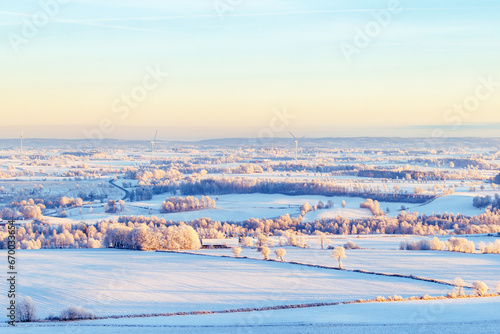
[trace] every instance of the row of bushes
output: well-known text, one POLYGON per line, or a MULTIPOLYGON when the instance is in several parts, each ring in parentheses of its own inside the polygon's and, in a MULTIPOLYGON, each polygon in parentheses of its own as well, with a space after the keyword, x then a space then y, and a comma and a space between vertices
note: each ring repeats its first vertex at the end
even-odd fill
MULTIPOLYGON (((432 239, 424 239, 415 242, 403 241, 400 244, 400 250, 440 250, 438 251, 446 250, 455 252, 470 253, 476 253, 476 247, 473 241, 463 238, 458 238, 452 237, 445 242, 440 240, 436 236, 432 239)), ((481 241, 478 245, 478 249, 480 253, 485 253, 500 254, 500 240, 497 239, 493 242, 487 244, 481 241)))

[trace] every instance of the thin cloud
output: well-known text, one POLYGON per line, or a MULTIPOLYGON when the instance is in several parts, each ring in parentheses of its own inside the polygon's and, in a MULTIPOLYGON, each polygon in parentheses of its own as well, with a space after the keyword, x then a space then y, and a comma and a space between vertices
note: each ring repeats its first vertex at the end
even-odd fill
MULTIPOLYGON (((192 19, 217 18, 219 15, 215 13, 213 14, 178 15, 162 16, 130 17, 124 18, 117 17, 113 18, 83 19, 84 20, 74 19, 69 19, 65 20, 61 19, 53 19, 52 22, 83 24, 98 22, 117 21, 160 21, 169 20, 192 19)), ((224 17, 259 17, 276 16, 299 15, 312 15, 334 13, 365 12, 373 12, 388 9, 386 8, 367 8, 363 9, 345 9, 323 10, 312 10, 292 11, 257 13, 232 13, 224 14, 224 17)), ((500 7, 467 7, 463 8, 451 7, 443 7, 441 8, 401 8, 402 11, 435 11, 458 10, 496 9, 500 9, 500 7)), ((25 17, 33 17, 36 15, 16 12, 10 12, 0 11, 0 15, 18 16, 25 17)))

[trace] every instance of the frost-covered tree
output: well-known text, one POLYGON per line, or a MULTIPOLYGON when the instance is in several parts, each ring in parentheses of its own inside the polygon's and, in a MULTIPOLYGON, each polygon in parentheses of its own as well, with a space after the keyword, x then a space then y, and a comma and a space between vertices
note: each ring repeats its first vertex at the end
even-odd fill
POLYGON ((121 212, 125 210, 125 203, 121 198, 118 202, 119 207, 119 211, 121 212))
POLYGON ((261 247, 261 251, 260 251, 262 255, 263 255, 265 260, 269 260, 268 259, 270 253, 270 249, 266 246, 262 246, 264 247, 261 247))
POLYGON ((236 247, 232 248, 232 251, 235 257, 238 257, 242 250, 242 248, 240 247, 236 247))
POLYGON ((22 207, 22 214, 25 219, 40 219, 43 217, 41 212, 41 208, 39 206, 35 205, 27 205, 22 207))
POLYGON ((258 246, 263 246, 268 244, 268 236, 267 236, 263 234, 259 234, 257 237, 258 241, 258 246))
POLYGON ((301 214, 302 216, 306 213, 312 210, 312 206, 307 202, 303 204, 300 209, 301 209, 301 214))
POLYGON ((324 244, 329 241, 328 240, 326 234, 320 231, 316 230, 315 233, 318 237, 320 241, 321 245, 321 249, 324 249, 324 244))
POLYGON ((480 296, 484 296, 487 292, 488 291, 488 287, 484 282, 480 281, 475 281, 473 284, 473 290, 476 294, 480 296))
POLYGON ((31 298, 32 297, 24 297, 16 306, 16 320, 20 322, 31 322, 36 320, 36 307, 33 302, 31 298))
POLYGON ((458 277, 453 280, 452 284, 455 286, 457 293, 458 296, 463 296, 464 294, 463 288, 465 284, 465 282, 460 278, 458 277))
POLYGON ((345 200, 342 200, 341 204, 342 208, 346 208, 346 204, 345 200))
POLYGON ((282 248, 277 248, 279 249, 275 249, 275 253, 277 257, 280 261, 284 262, 284 257, 286 253, 286 250, 282 248))
POLYGON ((337 260, 339 264, 339 269, 342 269, 342 264, 341 260, 345 258, 346 258, 345 249, 345 248, 341 246, 338 246, 334 248, 332 253, 331 256, 337 260))
POLYGON ((253 247, 254 243, 254 242, 253 238, 249 237, 243 237, 241 241, 241 245, 244 247, 253 247))

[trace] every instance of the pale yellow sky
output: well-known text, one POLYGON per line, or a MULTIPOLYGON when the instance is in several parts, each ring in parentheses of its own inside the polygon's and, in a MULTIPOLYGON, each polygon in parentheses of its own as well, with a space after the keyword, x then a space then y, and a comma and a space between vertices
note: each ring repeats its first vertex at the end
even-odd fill
POLYGON ((454 8, 444 8, 426 0, 391 15, 391 23, 381 28, 358 53, 346 57, 341 45, 356 45, 356 36, 370 24, 377 24, 376 13, 387 10, 385 1, 354 1, 346 2, 316 1, 309 3, 272 1, 241 6, 222 18, 210 6, 188 7, 170 2, 147 1, 141 9, 133 8, 129 2, 119 3, 78 2, 67 8, 29 39, 23 33, 22 14, 28 18, 41 10, 35 2, 8 3, 0 15, 6 24, 0 26, 0 34, 11 37, 0 41, 1 55, 0 97, 2 113, 3 138, 23 128, 33 128, 33 136, 51 136, 68 132, 82 138, 82 129, 97 128, 102 120, 111 122, 114 128, 105 137, 127 136, 129 127, 137 127, 136 138, 149 136, 150 128, 183 128, 177 133, 170 131, 171 136, 197 138, 251 134, 270 125, 276 108, 287 108, 295 117, 286 125, 288 130, 328 133, 328 128, 371 128, 370 133, 382 135, 398 135, 385 127, 400 128, 427 125, 450 127, 455 125, 500 123, 500 86, 493 83, 491 91, 485 91, 484 82, 490 76, 494 82, 500 82, 500 45, 496 43, 500 25, 490 9, 494 1, 478 1, 472 9, 466 1, 457 1, 454 8), (476 96, 478 89, 483 95, 469 112, 455 108, 476 96), (26 40, 17 51, 8 39, 15 35, 26 40), (170 74, 156 81, 151 71, 170 74), (74 130, 54 132, 50 126, 66 127, 74 130))

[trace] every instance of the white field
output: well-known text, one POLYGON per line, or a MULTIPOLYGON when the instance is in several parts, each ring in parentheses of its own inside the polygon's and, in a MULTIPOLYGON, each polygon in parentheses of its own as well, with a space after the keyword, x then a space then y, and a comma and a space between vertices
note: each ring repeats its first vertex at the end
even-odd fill
POLYGON ((202 332, 211 334, 228 333, 257 333, 290 334, 342 332, 348 334, 360 334, 383 333, 393 334, 410 333, 420 334, 435 333, 446 334, 467 333, 496 334, 500 325, 500 314, 498 310, 500 303, 500 297, 487 298, 422 301, 411 301, 388 303, 373 303, 327 306, 307 308, 237 313, 138 318, 109 319, 60 323, 19 324, 14 328, 9 328, 4 324, 0 324, 0 328, 8 333, 37 334, 66 334, 95 333, 129 334, 137 332, 186 334, 202 332))
MULTIPOLYGON (((18 295, 31 296, 38 307, 40 317, 56 314, 69 305, 79 305, 99 315, 145 314, 203 310, 220 310, 239 308, 322 302, 335 302, 374 298, 378 296, 400 295, 404 297, 425 295, 442 295, 446 292, 443 285, 402 278, 396 278, 309 267, 279 262, 248 259, 238 259, 165 252, 145 252, 107 249, 75 250, 19 250, 18 255, 18 295)), ((1 294, 0 304, 4 305, 6 296, 1 294)), ((6 288, 6 281, 2 280, 2 291, 6 288)))
MULTIPOLYGON (((347 258, 342 260, 344 269, 358 269, 381 273, 412 275, 422 277, 441 280, 451 283, 455 277, 460 277, 469 285, 478 280, 484 281, 493 291, 500 280, 500 254, 470 254, 442 251, 406 251, 383 249, 354 249, 346 251, 347 258)), ((285 261, 289 261, 333 267, 338 267, 337 261, 331 257, 332 250, 310 249, 302 249, 295 247, 282 247, 286 249, 285 261)), ((239 256, 261 259, 262 255, 254 249, 244 248, 239 256)), ((204 249, 197 252, 212 255, 232 255, 231 250, 214 250, 204 249)), ((442 289, 450 292, 453 288, 442 285, 442 289)), ((272 249, 271 258, 275 258, 274 250, 272 249)))
POLYGON ((138 319, 102 320, 93 322, 83 321, 74 325, 100 325, 163 326, 153 328, 153 330, 167 330, 174 333, 187 333, 197 331, 213 333, 232 333, 236 332, 253 333, 259 332, 278 333, 318 333, 331 332, 354 333, 428 333, 432 332, 447 333, 495 333, 500 323, 500 316, 497 310, 500 301, 499 297, 477 300, 448 300, 423 302, 419 301, 395 303, 377 303, 328 306, 300 309, 276 310, 251 313, 240 313, 174 317, 161 317, 150 319, 138 319))
MULTIPOLYGON (((215 208, 192 211, 171 213, 160 213, 161 203, 167 198, 173 196, 168 194, 160 195, 155 195, 151 201, 125 202, 125 211, 111 215, 104 212, 103 204, 98 203, 85 205, 82 209, 83 216, 79 214, 80 208, 74 208, 65 210, 71 219, 91 224, 104 219, 115 219, 119 216, 126 215, 154 215, 171 221, 190 221, 200 218, 209 218, 214 221, 231 222, 240 222, 252 218, 275 218, 288 213, 292 216, 298 216, 300 212, 300 206, 306 202, 313 206, 321 201, 325 204, 331 199, 334 203, 335 207, 331 209, 324 209, 308 212, 304 217, 304 222, 309 222, 324 218, 329 219, 340 216, 352 219, 374 216, 369 210, 360 208, 360 204, 366 198, 354 197, 332 197, 312 195, 296 196, 289 196, 278 194, 267 194, 256 193, 252 194, 242 194, 220 195, 215 208), (346 208, 341 208, 343 199, 346 203, 346 208), (90 206, 93 206, 93 213, 88 212, 90 206)), ((473 208, 472 201, 475 195, 491 194, 487 192, 457 193, 439 198, 424 205, 401 203, 380 202, 380 206, 383 210, 390 208, 389 216, 395 217, 400 213, 401 205, 408 207, 408 211, 423 213, 430 215, 434 213, 460 213, 471 216, 483 213, 484 209, 473 208)), ((60 220, 48 217, 50 223, 60 223, 60 220)), ((115 188, 119 195, 117 199, 124 195, 122 191, 115 188)), ((213 198, 218 196, 209 196, 213 198)))

